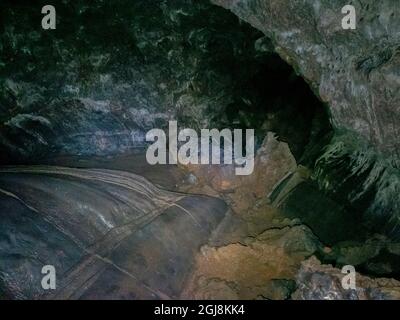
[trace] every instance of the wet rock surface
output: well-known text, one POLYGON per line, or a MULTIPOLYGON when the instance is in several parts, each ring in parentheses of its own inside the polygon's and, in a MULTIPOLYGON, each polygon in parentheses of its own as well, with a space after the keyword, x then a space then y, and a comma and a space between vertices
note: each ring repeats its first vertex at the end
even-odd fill
POLYGON ((161 190, 140 176, 120 171, 41 166, 37 167, 2 167, 0 174, 1 228, 0 263, 2 290, 8 298, 29 299, 49 298, 64 299, 92 298, 111 299, 161 299, 177 297, 180 293, 185 276, 190 272, 193 258, 199 247, 206 242, 212 231, 224 217, 227 207, 223 201, 211 197, 179 194, 161 190), (43 265, 53 265, 57 271, 57 289, 50 294, 41 287, 43 265))

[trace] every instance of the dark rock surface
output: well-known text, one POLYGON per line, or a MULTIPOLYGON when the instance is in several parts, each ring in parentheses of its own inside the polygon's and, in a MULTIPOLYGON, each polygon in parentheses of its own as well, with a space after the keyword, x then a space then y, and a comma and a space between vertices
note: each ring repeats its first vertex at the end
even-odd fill
POLYGON ((400 238, 400 202, 398 197, 400 190, 400 169, 394 167, 390 157, 386 157, 376 153, 375 149, 349 132, 342 134, 338 134, 334 137, 316 163, 313 174, 313 180, 317 182, 321 190, 336 202, 348 207, 355 220, 359 219, 369 229, 373 232, 383 233, 390 236, 394 240, 398 242, 400 238))
POLYGON ((267 130, 277 132, 282 139, 288 142, 296 157, 300 158, 308 142, 329 130, 329 122, 318 101, 301 78, 273 52, 269 41, 261 32, 242 22, 228 11, 206 1, 124 1, 115 4, 99 1, 88 6, 84 1, 63 1, 57 5, 58 23, 56 31, 47 32, 38 28, 37 21, 41 16, 37 6, 27 2, 1 1, 0 63, 0 146, 3 151, 0 155, 0 161, 13 164, 18 160, 25 163, 57 154, 82 155, 96 155, 117 154, 143 147, 144 134, 151 128, 165 128, 168 119, 178 120, 179 125, 194 128, 255 127, 260 145, 267 130))
MULTIPOLYGON (((359 220, 374 231, 387 234, 398 241, 400 237, 400 215, 398 195, 400 191, 399 149, 400 117, 400 50, 400 8, 395 0, 372 1, 368 0, 355 4, 357 15, 357 30, 342 30, 341 23, 342 18, 341 9, 347 3, 343 1, 319 0, 315 1, 267 0, 213 0, 211 1, 228 9, 261 31, 270 38, 276 50, 282 58, 295 67, 296 71, 304 77, 320 98, 329 107, 336 136, 327 143, 327 148, 317 161, 313 179, 317 181, 320 189, 325 191, 332 204, 339 203, 336 213, 340 216, 350 215, 350 225, 357 225, 359 220)), ((301 205, 297 198, 297 206, 300 211, 308 206, 301 205)), ((348 233, 357 233, 356 229, 345 227, 348 233)), ((315 193, 312 200, 318 202, 318 197, 315 193)), ((318 213, 313 217, 318 220, 318 213)))
POLYGON ((374 279, 363 276, 356 273, 356 289, 344 289, 342 285, 342 279, 345 275, 338 269, 328 265, 321 265, 319 261, 314 256, 303 262, 301 267, 297 276, 297 290, 292 294, 292 298, 298 300, 396 300, 400 299, 400 282, 393 279, 388 279, 382 278, 374 279))
POLYGON ((342 19, 341 8, 349 2, 338 0, 295 1, 289 0, 213 0, 211 1, 228 9, 266 34, 273 41, 276 51, 280 53, 281 57, 293 65, 311 85, 322 100, 328 104, 335 125, 356 131, 372 143, 379 149, 398 158, 400 155, 399 128, 400 116, 399 108, 400 102, 400 18, 400 8, 397 0, 366 0, 355 3, 357 15, 357 30, 342 30, 341 23, 342 19))
MULTIPOLYGON (((125 1, 114 2, 96 1, 89 6, 83 1, 63 1, 57 4, 57 30, 46 32, 37 27, 41 17, 38 7, 27 1, 1 1, 0 6, 0 164, 47 164, 52 166, 0 167, 0 209, 1 213, 0 242, 0 290, 3 296, 20 299, 33 298, 82 299, 105 298, 173 298, 179 296, 201 245, 206 244, 211 233, 222 219, 227 208, 223 201, 211 197, 177 194, 160 190, 141 177, 126 172, 135 172, 173 191, 185 177, 171 168, 148 168, 139 157, 145 146, 144 135, 151 127, 164 128, 170 118, 194 129, 218 127, 255 128, 260 146, 267 131, 274 130, 288 145, 281 143, 292 167, 296 163, 290 151, 300 160, 310 141, 315 141, 331 130, 327 115, 304 81, 272 51, 271 43, 263 34, 227 11, 206 1, 125 1), (55 265, 57 272, 57 291, 48 293, 43 291, 40 285, 42 265, 55 265), (293 95, 285 94, 288 88, 293 95)), ((279 169, 266 187, 261 179, 257 188, 263 190, 270 187, 280 174, 279 169)), ((269 283, 269 295, 282 284, 278 281, 269 283)), ((282 287, 280 296, 286 297, 290 293, 282 287)), ((242 188, 252 189, 250 181, 242 188)), ((265 196, 260 190, 258 197, 265 196)))
POLYGON ((205 196, 193 196, 163 191, 140 176, 120 171, 39 166, 35 167, 7 167, 1 169, 0 176, 1 239, 0 244, 0 283, 2 294, 9 298, 28 299, 50 298, 63 299, 93 298, 110 299, 172 298, 179 296, 184 280, 192 268, 194 256, 200 246, 206 243, 212 231, 224 217, 227 207, 223 201, 205 196), (44 265, 53 265, 57 272, 57 290, 44 291, 41 286, 41 270, 44 265))
POLYGON ((399 8, 395 0, 365 1, 358 6, 358 30, 345 32, 340 27, 342 0, 213 0, 219 7, 205 0, 103 1, 64 0, 57 4, 58 24, 53 33, 40 30, 40 9, 30 1, 4 1, 0 4, 0 234, 0 294, 5 298, 66 299, 122 298, 127 299, 207 298, 286 299, 298 288, 292 297, 298 299, 384 299, 396 296, 399 284, 395 280, 362 278, 360 290, 353 292, 342 291, 338 269, 322 265, 314 258, 300 264, 311 255, 317 255, 322 262, 339 266, 349 263, 365 274, 399 278, 399 256, 400 223, 399 126, 399 8), (190 174, 178 166, 150 167, 143 158, 144 134, 151 128, 165 128, 170 118, 190 128, 256 128, 258 150, 254 175, 241 178, 234 176, 228 167, 206 165, 190 174), (41 289, 41 267, 48 263, 57 268, 57 291, 48 293, 41 289), (170 190, 207 194, 227 199, 232 213, 223 201, 213 197, 176 193, 170 190))

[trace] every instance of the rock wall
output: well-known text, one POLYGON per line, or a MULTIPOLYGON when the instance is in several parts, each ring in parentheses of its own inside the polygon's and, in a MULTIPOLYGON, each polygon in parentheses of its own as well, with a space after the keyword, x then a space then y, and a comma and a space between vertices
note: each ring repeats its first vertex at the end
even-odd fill
POLYGON ((168 119, 178 120, 179 125, 193 128, 232 127, 256 127, 260 145, 267 131, 275 131, 288 142, 297 158, 308 142, 315 112, 320 109, 319 102, 301 78, 294 75, 291 67, 282 61, 272 49, 270 42, 261 32, 242 22, 228 11, 210 4, 208 0, 196 1, 124 1, 111 5, 103 1, 89 6, 79 1, 65 1, 57 6, 58 22, 57 29, 50 32, 43 31, 37 23, 41 16, 37 6, 5 1, 1 3, 0 68, 0 147, 3 151, 0 155, 0 161, 14 163, 20 160, 27 162, 58 153, 78 155, 106 155, 125 152, 143 146, 145 132, 153 127, 164 128, 168 119), (290 90, 293 95, 286 95, 286 90, 290 90))
POLYGON ((397 0, 386 0, 378 1, 372 0, 352 1, 356 8, 357 16, 357 30, 342 30, 341 23, 342 17, 341 8, 350 2, 342 0, 308 0, 304 1, 292 0, 212 0, 213 3, 223 6, 264 33, 272 39, 276 51, 300 73, 310 83, 318 96, 329 106, 335 126, 355 130, 379 149, 398 158, 400 154, 400 143, 398 137, 400 133, 400 21, 400 7, 397 0))
POLYGON ((297 285, 297 289, 292 295, 292 299, 299 300, 398 300, 400 297, 400 282, 389 278, 379 278, 375 279, 363 276, 357 273, 355 277, 356 285, 355 289, 344 289, 342 283, 344 275, 341 270, 328 265, 322 265, 314 256, 303 262, 296 279, 297 285))

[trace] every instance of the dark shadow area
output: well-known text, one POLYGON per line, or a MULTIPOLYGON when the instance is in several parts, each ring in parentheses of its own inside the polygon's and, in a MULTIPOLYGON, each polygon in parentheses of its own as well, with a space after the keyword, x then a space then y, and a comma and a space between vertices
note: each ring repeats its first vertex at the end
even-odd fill
POLYGON ((276 132, 280 139, 288 143, 297 160, 311 166, 322 145, 321 141, 331 130, 326 110, 301 77, 273 51, 273 46, 262 34, 224 9, 213 6, 206 1, 177 1, 168 5, 163 1, 119 1, 113 5, 102 2, 95 2, 89 6, 85 1, 64 1, 57 6, 57 29, 50 31, 40 30, 41 15, 36 6, 25 1, 7 2, 2 3, 1 30, 0 141, 2 163, 36 163, 58 155, 103 155, 128 153, 144 147, 144 133, 152 127, 165 127, 167 118, 177 119, 180 125, 197 129, 205 127, 255 128, 259 146, 268 130, 276 132))

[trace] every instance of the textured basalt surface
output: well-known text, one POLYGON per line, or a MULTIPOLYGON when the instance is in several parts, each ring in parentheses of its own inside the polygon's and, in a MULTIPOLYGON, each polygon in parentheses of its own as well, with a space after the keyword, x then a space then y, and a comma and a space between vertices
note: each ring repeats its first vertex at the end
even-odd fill
POLYGON ((341 8, 349 2, 344 1, 318 0, 301 1, 283 0, 213 0, 211 1, 231 10, 242 19, 248 22, 271 38, 275 48, 286 61, 293 65, 296 69, 310 84, 322 100, 328 104, 335 125, 356 131, 380 149, 399 156, 400 145, 398 137, 400 132, 398 124, 400 120, 399 104, 400 100, 399 88, 400 84, 400 19, 399 21, 400 9, 396 0, 385 0, 381 1, 367 0, 355 2, 357 17, 357 30, 343 30, 341 24, 342 19, 341 8))
POLYGON ((2 151, 0 161, 11 163, 18 161, 29 162, 58 154, 81 155, 109 155, 143 148, 145 132, 154 127, 165 128, 168 119, 178 120, 179 125, 194 128, 255 127, 260 145, 267 130, 277 132, 290 146, 296 157, 301 157, 308 142, 317 139, 329 130, 329 122, 318 101, 301 78, 273 52, 270 42, 261 32, 244 23, 226 10, 212 5, 207 1, 179 1, 169 2, 157 1, 120 1, 116 4, 108 4, 101 1, 88 6, 84 2, 64 1, 57 6, 59 20, 57 29, 49 33, 37 28, 37 20, 40 16, 35 7, 27 3, 14 5, 6 1, 1 3, 1 16, 2 26, 0 54, 0 144, 2 151), (291 95, 287 95, 285 90, 290 90, 291 95))
POLYGON ((270 38, 276 51, 306 79, 314 91, 329 108, 336 135, 328 144, 324 154, 318 159, 313 177, 320 189, 325 190, 329 198, 343 207, 339 211, 347 210, 357 225, 360 220, 376 232, 382 232, 390 235, 394 239, 399 239, 400 215, 398 196, 400 183, 399 156, 399 126, 400 114, 399 109, 400 93, 400 25, 399 21, 400 9, 395 0, 386 0, 378 2, 371 0, 355 3, 357 15, 357 30, 342 30, 341 23, 341 8, 345 5, 345 1, 235 0, 214 0, 213 2, 228 9, 261 31, 270 38))

